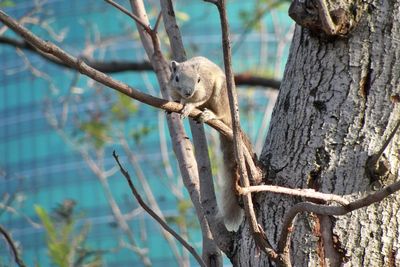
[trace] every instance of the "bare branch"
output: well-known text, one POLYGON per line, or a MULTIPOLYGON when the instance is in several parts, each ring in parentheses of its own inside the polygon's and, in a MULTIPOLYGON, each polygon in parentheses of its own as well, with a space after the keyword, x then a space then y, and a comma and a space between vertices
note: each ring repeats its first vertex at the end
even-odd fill
POLYGON ((117 3, 111 0, 103 0, 105 1, 118 9, 133 19, 136 23, 140 24, 147 33, 151 35, 153 31, 150 27, 149 25, 148 25, 144 22, 138 17, 130 12, 125 8, 117 3))
POLYGON ((293 189, 279 186, 271 185, 257 185, 259 186, 242 187, 239 191, 240 194, 248 194, 252 192, 269 192, 289 195, 309 198, 313 199, 322 200, 328 202, 336 202, 341 205, 344 206, 348 205, 350 202, 346 199, 338 195, 318 192, 313 189, 293 189))
MULTIPOLYGON (((128 142, 122 134, 119 134, 119 139, 122 146, 124 150, 128 157, 129 161, 133 167, 135 174, 143 189, 146 197, 152 210, 159 214, 160 218, 163 220, 165 220, 164 216, 158 204, 156 199, 153 194, 152 190, 148 182, 148 180, 143 171, 136 157, 130 148, 128 142)), ((160 229, 162 234, 169 244, 174 255, 177 261, 181 263, 181 258, 174 238, 167 233, 164 229, 160 229)))
POLYGON ((279 89, 281 82, 278 80, 265 78, 263 77, 257 76, 247 73, 239 73, 234 76, 234 78, 236 85, 260 86, 266 87, 279 90, 279 89))
POLYGON ((387 169, 383 170, 379 168, 380 166, 379 161, 381 158, 385 150, 390 143, 397 132, 400 126, 400 117, 397 121, 395 126, 387 138, 384 142, 379 150, 379 151, 368 157, 366 164, 366 171, 369 176, 375 180, 378 180, 381 175, 382 177, 382 172, 388 171, 387 170, 387 169))
MULTIPOLYGON (((127 71, 153 71, 153 68, 150 62, 146 61, 139 62, 129 61, 100 61, 92 59, 85 57, 78 57, 88 65, 93 68, 99 71, 107 73, 117 73, 127 71)), ((0 43, 12 46, 18 48, 30 51, 36 53, 45 59, 59 66, 68 68, 73 69, 71 66, 66 64, 58 58, 53 56, 49 54, 44 53, 28 43, 28 42, 7 37, 3 36, 0 36, 0 43)), ((280 81, 253 75, 249 73, 239 73, 235 75, 235 82, 237 85, 250 86, 255 86, 266 87, 272 89, 279 89, 280 81)))
POLYGON ((119 163, 118 154, 117 156, 114 150, 113 152, 113 156, 119 167, 121 171, 121 172, 126 179, 133 195, 136 199, 142 208, 152 217, 168 232, 173 236, 190 252, 200 265, 205 267, 206 266, 203 261, 202 259, 197 253, 193 247, 188 244, 185 240, 162 220, 143 200, 140 195, 137 191, 133 184, 133 183, 129 174, 122 166, 120 162, 119 163))
POLYGON ((21 267, 25 267, 26 266, 21 257, 18 250, 16 245, 14 241, 6 229, 1 225, 0 226, 0 234, 2 234, 5 240, 8 244, 14 255, 14 259, 17 265, 21 267))
MULTIPOLYGON (((179 163, 179 166, 185 187, 188 192, 194 207, 201 226, 203 235, 209 232, 207 224, 204 218, 204 213, 201 204, 201 202, 198 165, 194 156, 193 147, 186 133, 181 120, 177 114, 167 115, 167 121, 174 151, 179 163)), ((158 38, 155 32, 150 36, 144 34, 139 31, 140 37, 147 54, 153 64, 160 86, 162 95, 165 99, 169 98, 166 87, 170 74, 170 69, 161 52, 158 38)), ((131 5, 134 13, 143 18, 147 18, 144 6, 143 1, 139 0, 131 0, 131 5)), ((170 9, 167 13, 165 6, 166 2, 161 2, 164 21, 166 25, 170 22, 168 13, 173 12, 170 9)), ((173 42, 173 49, 180 42, 173 42)), ((184 51, 183 46, 181 51, 184 51)), ((172 10, 172 2, 171 5, 172 10)))
POLYGON ((161 20, 162 14, 162 12, 158 12, 160 13, 158 14, 156 22, 153 28, 153 31, 156 32, 158 31, 158 27, 161 20))
MULTIPOLYGON (((232 69, 229 26, 226 13, 226 5, 225 0, 219 0, 218 2, 214 1, 207 1, 214 3, 218 9, 220 17, 222 34, 222 42, 224 58, 224 62, 229 101, 233 125, 232 127, 234 136, 233 140, 236 160, 238 164, 242 186, 249 188, 250 184, 246 168, 244 153, 244 149, 240 126, 240 122, 238 110, 238 103, 232 69)), ((249 219, 251 231, 255 241, 261 250, 267 253, 272 260, 277 259, 278 256, 267 239, 264 233, 257 222, 250 193, 243 196, 246 214, 249 219)), ((253 166, 251 173, 252 176, 257 172, 253 166)), ((247 162, 253 162, 249 158, 247 162)))
MULTIPOLYGON (((203 123, 198 123, 191 118, 189 121, 193 139, 195 156, 198 166, 198 180, 200 192, 198 203, 193 203, 200 206, 195 208, 199 210, 198 214, 202 214, 199 220, 202 232, 203 250, 202 257, 208 266, 217 265, 222 265, 222 258, 220 249, 229 255, 232 242, 232 236, 226 228, 221 218, 217 214, 218 209, 212 177, 211 169, 211 165, 208 153, 207 144, 203 123)), ((172 55, 174 60, 181 61, 187 60, 185 50, 178 25, 177 26, 172 0, 160 0, 165 28, 171 45, 172 55)))
POLYGON ((281 235, 278 244, 278 253, 282 253, 283 251, 288 249, 290 239, 289 235, 290 229, 297 214, 303 212, 312 212, 317 214, 324 215, 337 216, 344 215, 355 210, 366 207, 373 204, 381 201, 388 196, 400 190, 400 180, 372 194, 367 195, 367 196, 351 202, 344 206, 330 206, 321 204, 317 204, 309 202, 302 202, 295 205, 291 208, 285 216, 283 222, 281 235))
MULTIPOLYGON (((0 21, 1 21, 12 29, 30 43, 45 53, 51 54, 61 60, 67 65, 85 75, 136 100, 157 108, 159 108, 169 112, 174 112, 178 113, 182 110, 183 106, 178 103, 172 102, 143 93, 138 90, 131 87, 126 84, 116 80, 109 76, 89 66, 83 61, 72 56, 57 46, 50 42, 42 40, 24 27, 20 25, 12 18, 2 11, 0 9, 0 21)), ((233 137, 231 129, 219 120, 211 120, 206 123, 229 138, 233 137)), ((194 109, 189 116, 196 119, 201 113, 199 109, 194 109)))

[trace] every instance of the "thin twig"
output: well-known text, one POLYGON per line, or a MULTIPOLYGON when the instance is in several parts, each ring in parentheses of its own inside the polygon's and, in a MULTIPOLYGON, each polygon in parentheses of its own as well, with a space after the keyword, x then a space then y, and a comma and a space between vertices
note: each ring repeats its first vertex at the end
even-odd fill
POLYGON ((367 168, 368 170, 371 175, 377 172, 378 167, 379 169, 378 163, 383 153, 390 143, 397 132, 400 126, 400 117, 397 121, 395 126, 387 138, 382 145, 378 152, 377 152, 369 157, 367 161, 367 168))
POLYGON ((160 13, 158 14, 156 22, 153 28, 153 31, 157 33, 159 24, 161 20, 162 14, 162 12, 158 12, 160 13))
MULTIPOLYGON (((232 119, 233 128, 235 157, 238 164, 242 186, 249 187, 250 185, 249 179, 247 173, 245 161, 245 156, 247 156, 247 162, 249 163, 253 161, 249 157, 249 153, 244 153, 244 148, 241 136, 240 122, 239 118, 237 97, 235 89, 235 85, 233 76, 231 58, 229 25, 228 22, 226 12, 225 0, 220 0, 218 1, 207 1, 215 4, 219 12, 222 32, 222 41, 227 88, 232 119)), ((253 237, 259 248, 265 252, 272 259, 277 259, 278 256, 274 250, 257 222, 252 200, 250 192, 243 197, 245 209, 250 222, 250 226, 253 237)), ((251 171, 251 175, 255 175, 257 172, 250 163, 251 171)))
POLYGON ((206 266, 203 261, 202 259, 197 253, 194 248, 190 245, 177 233, 170 227, 145 203, 138 192, 134 186, 130 176, 128 172, 124 169, 119 161, 118 156, 115 152, 114 150, 113 152, 113 156, 119 167, 121 171, 121 172, 126 179, 133 195, 136 199, 142 208, 152 217, 168 232, 173 236, 190 252, 200 265, 205 267, 206 266))
MULTIPOLYGON (((153 210, 159 214, 161 219, 166 220, 159 206, 146 177, 135 155, 130 148, 128 143, 125 137, 121 133, 119 135, 120 142, 124 150, 128 157, 130 162, 134 169, 135 174, 143 189, 146 197, 152 210, 153 210)), ((172 251, 177 261, 180 262, 181 258, 174 238, 169 235, 166 231, 162 229, 162 234, 169 244, 172 251)))
POLYGON ((111 0, 103 0, 105 1, 118 9, 122 12, 129 16, 130 17, 136 22, 141 25, 146 32, 151 35, 152 34, 152 30, 149 25, 146 25, 140 18, 133 14, 128 10, 122 6, 115 2, 111 0))
POLYGON ((346 199, 338 195, 318 192, 313 189, 293 189, 285 187, 278 186, 272 185, 257 185, 259 186, 242 187, 239 191, 240 194, 248 194, 254 192, 269 192, 297 196, 321 200, 328 202, 336 202, 341 205, 344 206, 348 205, 350 202, 346 199))
POLYGON ((14 242, 14 241, 6 229, 1 225, 0 226, 0 233, 1 233, 11 249, 14 256, 14 259, 17 265, 21 267, 25 267, 26 266, 21 257, 18 250, 16 245, 14 242))
POLYGON ((324 215, 337 216, 344 215, 355 210, 368 206, 381 201, 388 196, 400 190, 400 180, 372 194, 367 195, 367 196, 351 202, 344 206, 330 206, 321 204, 317 204, 309 202, 302 202, 295 205, 291 208, 285 216, 283 221, 282 228, 282 232, 278 244, 278 253, 282 253, 289 246, 290 236, 289 238, 290 229, 297 214, 301 212, 312 212, 317 214, 324 215))

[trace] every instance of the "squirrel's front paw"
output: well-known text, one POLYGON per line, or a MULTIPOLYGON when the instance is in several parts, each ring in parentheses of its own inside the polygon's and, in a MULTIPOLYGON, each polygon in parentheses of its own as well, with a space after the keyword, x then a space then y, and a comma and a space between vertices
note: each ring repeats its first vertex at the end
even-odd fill
POLYGON ((194 106, 187 104, 186 103, 181 111, 181 115, 179 116, 183 119, 187 117, 188 117, 192 110, 193 110, 194 106))
POLYGON ((202 122, 206 122, 213 119, 216 119, 216 115, 210 110, 208 109, 204 109, 204 110, 201 114, 199 118, 200 121, 202 122))

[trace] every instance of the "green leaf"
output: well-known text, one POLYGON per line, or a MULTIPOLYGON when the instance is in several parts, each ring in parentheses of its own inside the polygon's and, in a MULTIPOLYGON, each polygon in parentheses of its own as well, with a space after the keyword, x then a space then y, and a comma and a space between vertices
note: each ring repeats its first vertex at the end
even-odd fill
POLYGON ((35 211, 42 222, 44 227, 46 231, 48 236, 49 236, 50 240, 54 241, 57 240, 57 236, 54 224, 49 216, 45 210, 45 209, 38 205, 34 205, 34 207, 35 211))
POLYGON ((150 127, 146 125, 141 125, 131 131, 131 135, 133 139, 134 139, 136 143, 141 143, 142 139, 151 133, 152 130, 154 130, 154 127, 150 127))
POLYGON ((112 105, 111 110, 112 118, 120 121, 124 121, 128 119, 133 113, 137 112, 138 108, 137 104, 130 98, 127 96, 123 94, 119 93, 116 102, 112 105))
POLYGON ((8 0, 4 0, 0 1, 0 8, 14 7, 16 4, 15 5, 14 1, 8 0))
POLYGON ((176 11, 175 10, 175 15, 177 19, 185 22, 189 20, 190 18, 189 14, 184 12, 176 11))
POLYGON ((192 202, 187 199, 184 199, 179 201, 177 206, 178 212, 181 214, 185 214, 191 207, 192 209, 192 202))
POLYGON ((111 137, 109 136, 110 132, 110 125, 107 124, 101 121, 90 121, 88 122, 84 122, 80 124, 80 129, 88 135, 89 140, 93 143, 96 148, 100 148, 104 146, 104 145, 107 141, 111 140, 111 137))
POLYGON ((52 261, 57 265, 61 267, 68 267, 68 256, 71 250, 71 247, 67 244, 65 243, 61 243, 55 242, 53 243, 48 243, 49 254, 52 261))

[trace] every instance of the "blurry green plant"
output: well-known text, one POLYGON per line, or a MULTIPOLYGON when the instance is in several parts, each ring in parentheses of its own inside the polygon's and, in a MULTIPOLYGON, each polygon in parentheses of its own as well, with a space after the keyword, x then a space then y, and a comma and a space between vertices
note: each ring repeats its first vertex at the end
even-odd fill
POLYGON ((8 0, 1 0, 0 3, 0 8, 14 7, 16 4, 15 5, 14 1, 8 0))
POLYGON ((90 228, 90 224, 86 223, 77 231, 76 219, 74 213, 74 209, 75 202, 71 200, 66 200, 54 210, 54 214, 50 215, 48 213, 44 208, 38 205, 34 206, 35 210, 43 225, 45 231, 47 247, 50 259, 56 266, 63 267, 68 267, 72 266, 76 267, 80 266, 91 267, 96 267, 103 266, 101 255, 105 252, 91 249, 85 244, 90 228))
MULTIPOLYGON (((138 110, 138 105, 130 98, 122 94, 117 94, 117 97, 109 107, 108 111, 96 111, 91 113, 89 117, 79 122, 78 126, 83 135, 78 139, 80 143, 89 143, 94 146, 95 149, 101 149, 108 143, 112 142, 114 136, 116 123, 123 123, 129 120, 138 110)), ((150 128, 143 127, 135 130, 135 135, 133 136, 136 141, 150 132, 150 128)))
POLYGON ((138 144, 140 144, 143 138, 151 133, 151 131, 156 130, 156 128, 151 126, 143 125, 139 125, 139 126, 133 129, 130 134, 134 141, 138 144))
POLYGON ((118 92, 118 96, 116 100, 113 104, 111 108, 111 119, 119 121, 124 121, 128 119, 133 113, 137 112, 138 108, 137 103, 135 102, 129 97, 123 94, 119 93, 118 92))
POLYGON ((170 216, 166 218, 167 223, 170 224, 175 224, 179 227, 185 227, 193 229, 197 229, 199 228, 199 224, 195 215, 195 214, 192 202, 188 199, 182 199, 178 201, 177 205, 178 215, 174 216, 170 216))

